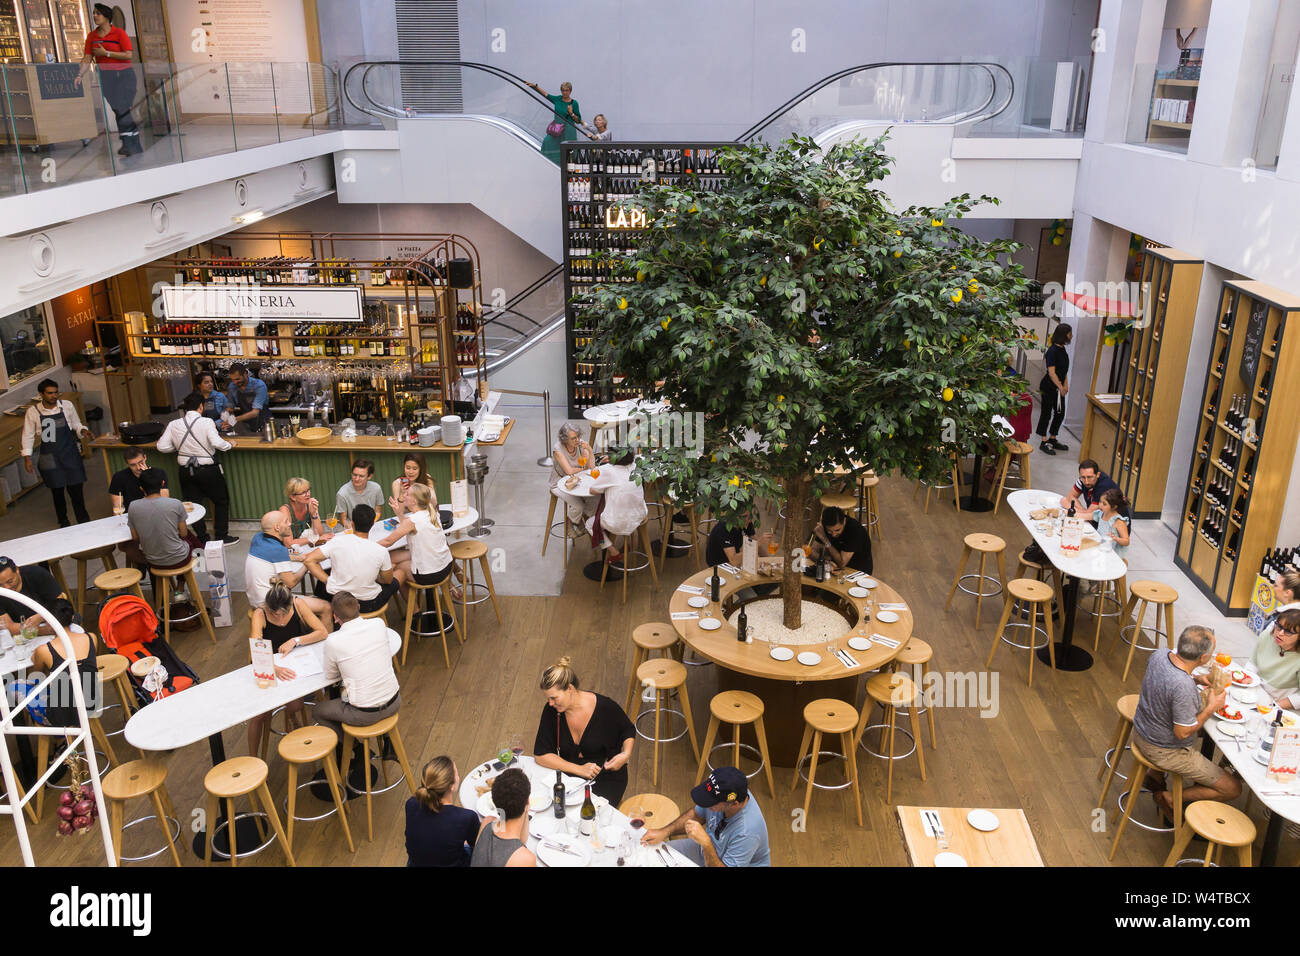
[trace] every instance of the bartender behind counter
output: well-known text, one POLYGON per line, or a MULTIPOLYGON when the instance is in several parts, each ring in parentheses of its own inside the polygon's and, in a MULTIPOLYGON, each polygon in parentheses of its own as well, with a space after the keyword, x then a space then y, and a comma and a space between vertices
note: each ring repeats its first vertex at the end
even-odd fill
MULTIPOLYGON (((247 367, 242 363, 236 363, 230 367, 230 384, 227 391, 228 410, 235 418, 237 434, 260 434, 264 424, 269 418, 269 400, 267 387, 263 381, 250 375, 247 367)), ((232 426, 225 426, 229 431, 232 426)))

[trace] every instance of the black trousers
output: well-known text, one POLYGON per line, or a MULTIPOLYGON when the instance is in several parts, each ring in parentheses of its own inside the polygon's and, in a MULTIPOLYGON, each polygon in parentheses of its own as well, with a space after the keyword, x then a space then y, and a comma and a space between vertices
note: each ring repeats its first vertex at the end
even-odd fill
POLYGON ((137 154, 142 152, 138 127, 133 117, 132 110, 137 90, 137 78, 133 68, 113 70, 100 68, 99 73, 102 91, 105 99, 114 113, 123 149, 129 154, 137 154))
POLYGON ((77 523, 84 523, 91 520, 84 503, 83 484, 74 484, 63 488, 49 487, 51 494, 59 526, 66 527, 70 525, 67 512, 67 502, 64 494, 71 500, 77 523))
MULTIPOLYGON (((398 592, 399 586, 396 579, 380 584, 381 590, 377 596, 371 599, 358 601, 361 614, 370 613, 378 610, 382 607, 398 592)), ((313 593, 318 598, 329 602, 335 596, 328 592, 327 584, 316 579, 313 583, 313 593)))
MULTIPOLYGON (((219 465, 197 465, 192 469, 181 463, 179 470, 182 493, 186 500, 199 501, 206 499, 212 502, 215 539, 221 540, 228 536, 229 502, 228 486, 219 465)), ((194 526, 195 534, 202 543, 208 541, 205 520, 200 519, 194 526)))
POLYGON ((1057 436, 1062 425, 1065 412, 1063 396, 1056 387, 1041 391, 1041 409, 1037 432, 1039 438, 1053 437, 1057 436))

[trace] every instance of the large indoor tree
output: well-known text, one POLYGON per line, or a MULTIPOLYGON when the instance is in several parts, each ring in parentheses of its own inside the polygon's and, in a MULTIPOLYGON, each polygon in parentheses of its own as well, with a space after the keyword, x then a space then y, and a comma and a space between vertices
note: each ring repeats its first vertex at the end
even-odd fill
POLYGON ((801 587, 790 558, 805 541, 804 510, 828 489, 836 467, 935 478, 951 471, 951 453, 996 449, 1002 440, 993 416, 1012 414, 1023 386, 1007 376, 1010 354, 1020 340, 1015 302, 1025 283, 1010 240, 983 241, 957 228, 956 221, 989 197, 958 196, 940 207, 894 210, 880 186, 891 165, 883 136, 873 142, 851 141, 823 151, 810 139, 732 147, 721 156, 722 179, 646 186, 626 205, 645 212, 647 226, 633 254, 609 259, 611 281, 596 285, 577 300, 596 331, 585 358, 605 365, 643 395, 665 399, 677 410, 705 414, 703 454, 684 446, 647 448, 637 471, 644 481, 657 480, 734 526, 760 497, 785 503, 784 624, 799 627, 801 587))

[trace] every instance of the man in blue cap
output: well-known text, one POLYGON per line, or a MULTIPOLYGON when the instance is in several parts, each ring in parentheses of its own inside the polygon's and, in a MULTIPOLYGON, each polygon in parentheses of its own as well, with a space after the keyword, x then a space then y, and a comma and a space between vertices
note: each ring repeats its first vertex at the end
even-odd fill
POLYGON ((684 831, 686 839, 671 840, 669 846, 701 866, 718 867, 771 866, 766 823, 757 804, 749 793, 745 775, 736 767, 726 766, 715 769, 690 795, 695 806, 666 827, 647 829, 641 842, 652 845, 684 831))

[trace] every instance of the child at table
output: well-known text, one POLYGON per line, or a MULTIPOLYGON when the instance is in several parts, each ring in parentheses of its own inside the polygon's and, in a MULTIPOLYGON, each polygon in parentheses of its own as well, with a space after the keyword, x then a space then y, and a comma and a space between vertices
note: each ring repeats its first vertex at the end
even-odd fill
POLYGON ((1129 528, 1128 503, 1119 488, 1111 488, 1104 492, 1098 502, 1097 519, 1097 531, 1103 541, 1111 541, 1114 546, 1114 551, 1117 556, 1124 558, 1131 542, 1129 528))

